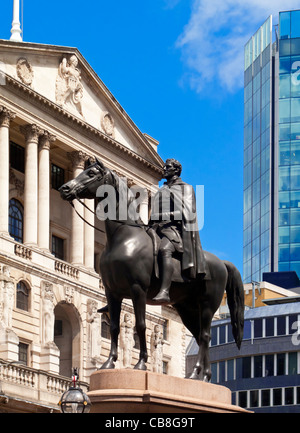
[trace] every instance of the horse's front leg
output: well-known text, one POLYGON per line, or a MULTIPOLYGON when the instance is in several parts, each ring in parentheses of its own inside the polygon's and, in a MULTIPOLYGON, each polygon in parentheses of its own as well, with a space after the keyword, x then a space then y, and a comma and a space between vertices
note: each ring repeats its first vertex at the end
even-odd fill
POLYGON ((115 368, 115 363, 118 357, 118 338, 120 330, 120 317, 122 300, 117 300, 110 294, 106 291, 106 295, 108 302, 108 308, 110 316, 110 324, 111 346, 110 353, 108 358, 106 362, 102 365, 101 369, 111 369, 115 368))
POLYGON ((132 295, 132 299, 135 313, 136 323, 136 331, 138 335, 140 344, 140 355, 138 363, 135 365, 134 369, 143 370, 147 370, 146 363, 148 358, 146 342, 146 324, 145 320, 146 300, 146 291, 138 284, 134 284, 131 291, 132 295))

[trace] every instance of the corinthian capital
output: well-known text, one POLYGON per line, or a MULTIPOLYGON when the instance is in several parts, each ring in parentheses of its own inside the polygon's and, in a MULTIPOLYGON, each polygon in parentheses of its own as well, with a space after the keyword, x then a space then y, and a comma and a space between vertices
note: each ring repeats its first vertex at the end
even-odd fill
POLYGON ((10 121, 14 119, 16 116, 16 114, 10 110, 6 108, 7 107, 1 105, 0 108, 0 127, 9 127, 10 125, 10 121))
POLYGON ((25 136, 26 143, 27 142, 33 142, 38 143, 39 137, 45 132, 40 127, 34 124, 30 124, 22 126, 20 128, 21 133, 25 136))
POLYGON ((84 169, 85 161, 87 160, 88 156, 87 154, 81 151, 74 151, 69 153, 68 152, 68 156, 71 161, 73 168, 75 169, 77 168, 84 169))
POLYGON ((50 150, 50 146, 52 142, 56 141, 56 136, 52 134, 45 130, 42 134, 39 139, 39 143, 40 149, 45 149, 50 150))

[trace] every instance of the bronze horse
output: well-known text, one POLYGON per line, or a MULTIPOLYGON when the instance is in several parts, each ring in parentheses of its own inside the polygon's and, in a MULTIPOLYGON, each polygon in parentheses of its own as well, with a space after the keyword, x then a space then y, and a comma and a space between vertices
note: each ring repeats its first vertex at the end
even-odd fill
MULTIPOLYGON (((147 352, 145 332, 146 328, 145 320, 146 304, 155 304, 151 301, 159 291, 159 281, 155 275, 154 266, 153 241, 144 226, 130 219, 122 220, 106 218, 105 223, 107 243, 101 257, 100 268, 106 295, 111 322, 110 326, 111 340, 111 350, 108 358, 101 368, 106 369, 114 369, 118 354, 118 338, 120 330, 120 320, 121 306, 123 299, 132 299, 136 321, 136 329, 140 343, 140 357, 135 369, 146 370, 147 352)), ((209 357, 209 344, 211 336, 211 322, 216 311, 220 306, 225 290, 231 316, 232 332, 239 349, 243 336, 244 314, 244 290, 240 273, 232 263, 222 260, 208 252, 203 252, 210 272, 210 280, 194 280, 186 282, 173 282, 170 291, 170 304, 176 309, 184 324, 195 338, 199 346, 197 361, 189 378, 210 381, 211 373, 209 357)), ((75 199, 92 199, 96 198, 98 187, 105 184, 113 187, 116 194, 116 204, 120 202, 119 180, 118 176, 106 168, 97 158, 95 163, 91 164, 78 176, 61 187, 60 192, 63 199, 71 202, 75 199)))

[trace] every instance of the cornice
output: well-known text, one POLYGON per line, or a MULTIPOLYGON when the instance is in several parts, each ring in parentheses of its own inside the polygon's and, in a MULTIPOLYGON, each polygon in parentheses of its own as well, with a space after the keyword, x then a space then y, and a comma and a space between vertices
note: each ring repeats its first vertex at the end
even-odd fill
POLYGON ((110 146, 110 149, 119 152, 136 161, 151 171, 161 175, 162 173, 162 166, 163 162, 159 156, 160 155, 155 155, 158 161, 157 164, 154 163, 141 156, 113 138, 100 130, 94 127, 82 119, 77 117, 60 106, 34 90, 30 87, 20 82, 4 72, 0 71, 0 78, 5 81, 5 85, 8 86, 20 95, 20 91, 26 96, 37 103, 42 107, 47 109, 51 114, 57 118, 58 115, 61 116, 63 121, 71 122, 75 128, 79 128, 80 132, 98 137, 110 146))

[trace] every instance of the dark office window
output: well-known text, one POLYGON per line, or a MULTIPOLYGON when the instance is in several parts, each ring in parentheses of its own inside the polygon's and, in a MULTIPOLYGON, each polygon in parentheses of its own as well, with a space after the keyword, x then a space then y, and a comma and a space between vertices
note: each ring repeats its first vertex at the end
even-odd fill
POLYGON ((20 309, 25 311, 29 311, 29 290, 25 282, 21 281, 19 282, 18 282, 16 290, 16 307, 20 309))
POLYGON ((224 344, 226 341, 226 325, 223 325, 219 327, 219 344, 224 344))
POLYGON ((286 333, 286 316, 281 316, 277 317, 277 335, 285 335, 286 333))
POLYGON ((260 355, 256 356, 254 356, 254 377, 262 377, 262 356, 260 355))
POLYGON ((285 375, 285 364, 286 364, 285 360, 286 358, 285 353, 281 353, 277 354, 277 376, 281 375, 285 375))
POLYGON ((52 188, 58 190, 65 182, 65 174, 64 169, 54 164, 52 164, 51 167, 51 182, 52 188))
POLYGON ((244 324, 244 334, 243 339, 251 339, 251 331, 252 325, 251 327, 251 322, 250 320, 246 320, 244 324))
POLYGON ((270 317, 265 319, 266 331, 266 337, 274 336, 274 318, 272 317, 270 317))
POLYGON ((270 406, 270 389, 266 389, 261 391, 261 406, 270 406))
POLYGON ((293 375, 297 374, 297 352, 289 352, 288 355, 288 373, 289 375, 293 375))
POLYGON ((242 358, 237 358, 236 361, 236 377, 237 379, 246 378, 250 378, 251 376, 251 357, 244 357, 242 358))
POLYGON ((300 404, 300 387, 297 387, 296 392, 297 405, 298 404, 300 404))
POLYGON ((280 388, 276 388, 274 389, 273 390, 273 405, 276 406, 282 405, 282 389, 280 388))
POLYGON ((258 338, 262 337, 262 319, 255 319, 254 322, 254 338, 258 338))
POLYGON ((265 376, 274 376, 274 355, 272 354, 270 355, 266 355, 265 358, 265 376))
POLYGON ((219 381, 220 383, 225 381, 225 361, 220 361, 219 364, 219 381))
POLYGON ((58 237, 53 235, 52 238, 52 254, 57 258, 61 260, 64 260, 64 239, 58 237))
POLYGON ((16 241, 22 243, 23 241, 23 214, 24 212, 22 204, 17 200, 15 199, 11 199, 9 203, 9 232, 12 238, 16 241))
POLYGON ((289 388, 285 388, 285 405, 289 405, 294 404, 294 388, 290 387, 289 388))
POLYGON ((28 345, 24 343, 19 343, 19 349, 18 358, 19 362, 20 362, 25 365, 28 365, 28 345))
POLYGON ((217 333, 218 327, 215 326, 211 328, 211 346, 213 346, 217 345, 217 333))
POLYGON ((298 329, 298 315, 296 314, 289 316, 289 334, 294 334, 298 329))
POLYGON ((258 390, 251 390, 250 393, 250 407, 258 407, 258 390))
POLYGON ((10 142, 10 166, 15 169, 23 173, 25 172, 25 149, 21 146, 13 142, 10 142))
POLYGON ((247 406, 247 391, 241 391, 237 394, 239 394, 239 406, 243 408, 246 408, 247 406))

